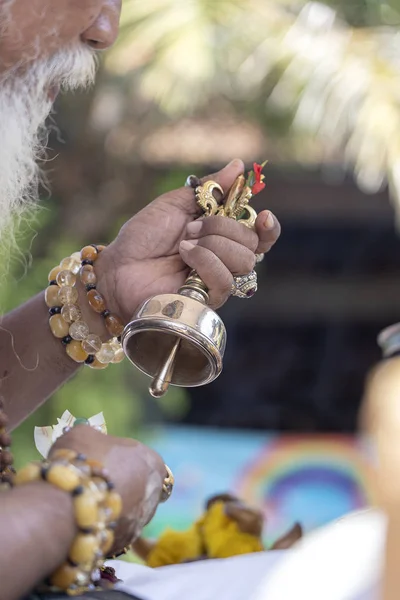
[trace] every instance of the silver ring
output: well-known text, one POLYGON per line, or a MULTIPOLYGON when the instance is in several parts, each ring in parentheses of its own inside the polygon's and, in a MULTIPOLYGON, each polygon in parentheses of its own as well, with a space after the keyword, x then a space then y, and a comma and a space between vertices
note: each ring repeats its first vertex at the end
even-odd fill
POLYGON ((235 297, 242 298, 250 298, 256 293, 258 288, 257 279, 257 274, 253 269, 248 275, 240 276, 235 276, 231 291, 231 295, 235 297))

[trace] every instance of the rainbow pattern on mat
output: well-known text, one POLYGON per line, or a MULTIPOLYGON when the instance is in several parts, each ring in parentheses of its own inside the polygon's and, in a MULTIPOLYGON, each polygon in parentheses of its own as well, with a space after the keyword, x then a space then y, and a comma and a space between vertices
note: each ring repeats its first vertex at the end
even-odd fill
POLYGON ((359 510, 374 503, 372 480, 372 455, 365 441, 357 437, 340 435, 282 436, 276 433, 246 432, 190 427, 166 427, 156 433, 152 432, 147 442, 161 454, 174 472, 176 482, 173 498, 159 509, 148 530, 150 535, 156 537, 167 527, 182 529, 189 527, 202 512, 205 499, 216 493, 230 491, 264 510, 266 518, 265 538, 267 544, 275 540, 296 522, 300 522, 307 532, 353 511, 359 510))
POLYGON ((270 531, 278 532, 286 530, 289 521, 294 519, 300 521, 308 531, 338 517, 338 514, 354 511, 373 504, 371 459, 366 448, 363 453, 360 448, 360 442, 347 436, 283 436, 266 445, 252 462, 248 464, 238 478, 239 483, 235 491, 246 500, 258 506, 263 506, 268 522, 270 531))

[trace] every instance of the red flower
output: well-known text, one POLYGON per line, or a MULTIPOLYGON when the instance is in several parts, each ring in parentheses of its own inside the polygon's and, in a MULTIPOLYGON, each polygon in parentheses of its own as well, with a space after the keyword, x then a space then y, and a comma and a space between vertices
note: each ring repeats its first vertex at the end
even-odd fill
POLYGON ((263 165, 257 163, 253 163, 253 168, 256 180, 256 181, 260 181, 261 180, 263 165))
POLYGON ((251 191, 252 189, 252 194, 255 195, 262 191, 265 187, 265 183, 263 182, 264 176, 262 173, 263 165, 257 164, 259 163, 255 163, 253 164, 254 176, 255 180, 253 185, 252 186, 251 191))
POLYGON ((252 187, 252 194, 255 195, 262 191, 265 187, 266 185, 264 182, 260 181, 258 182, 256 182, 252 187))

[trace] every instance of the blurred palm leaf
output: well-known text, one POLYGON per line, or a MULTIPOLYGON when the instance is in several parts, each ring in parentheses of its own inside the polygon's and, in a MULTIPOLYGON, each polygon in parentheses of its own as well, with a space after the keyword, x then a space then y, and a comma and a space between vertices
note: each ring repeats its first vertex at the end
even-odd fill
MULTIPOLYGON (((400 206, 400 36, 395 28, 384 23, 398 23, 397 0, 387 2, 376 0, 331 0, 331 6, 300 0, 179 0, 128 0, 125 5, 122 40, 110 56, 107 67, 120 75, 132 74, 141 96, 157 105, 168 115, 175 117, 201 111, 217 98, 225 98, 232 102, 265 102, 265 111, 288 112, 293 115, 293 131, 315 138, 322 142, 323 154, 321 161, 339 161, 354 168, 357 181, 365 191, 375 192, 388 180, 393 195, 400 206)), ((302 160, 302 145, 297 149, 297 159, 302 160)))

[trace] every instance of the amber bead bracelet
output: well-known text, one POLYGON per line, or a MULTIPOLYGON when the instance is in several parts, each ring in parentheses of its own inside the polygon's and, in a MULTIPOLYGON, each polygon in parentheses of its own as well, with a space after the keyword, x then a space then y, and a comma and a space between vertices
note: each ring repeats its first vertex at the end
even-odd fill
POLYGON ((105 301, 96 288, 97 280, 93 265, 104 246, 97 246, 93 245, 84 247, 80 253, 75 253, 61 261, 60 265, 53 268, 48 275, 49 284, 45 294, 45 299, 50 315, 49 324, 53 335, 65 345, 67 354, 76 362, 83 363, 95 369, 104 369, 111 363, 118 363, 123 360, 124 354, 120 342, 120 337, 124 327, 121 319, 106 308, 105 301), (78 302, 78 292, 76 286, 78 274, 82 284, 85 286, 87 299, 91 308, 103 318, 108 332, 113 338, 103 343, 98 335, 90 333, 88 324, 82 320, 82 312, 78 302))
POLYGON ((52 591, 63 591, 70 595, 76 595, 95 588, 100 578, 99 570, 114 544, 114 530, 122 509, 122 501, 120 495, 116 492, 100 462, 85 459, 86 457, 71 450, 61 449, 55 451, 51 460, 41 462, 31 463, 19 471, 14 480, 16 486, 36 481, 43 480, 72 495, 73 499, 74 511, 78 532, 69 550, 68 560, 51 575, 46 586, 52 591))
POLYGON ((84 247, 81 251, 81 259, 80 280, 85 286, 87 293, 87 297, 89 304, 93 310, 104 318, 106 327, 110 335, 117 338, 121 336, 124 326, 121 319, 116 315, 110 312, 107 308, 103 297, 96 288, 97 280, 93 266, 104 246, 91 245, 84 247))

